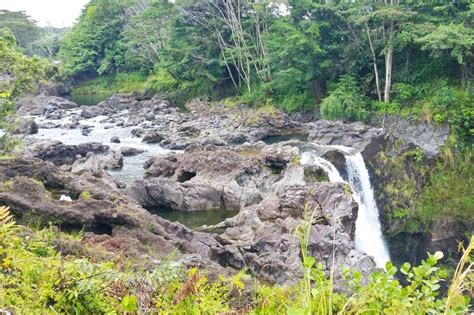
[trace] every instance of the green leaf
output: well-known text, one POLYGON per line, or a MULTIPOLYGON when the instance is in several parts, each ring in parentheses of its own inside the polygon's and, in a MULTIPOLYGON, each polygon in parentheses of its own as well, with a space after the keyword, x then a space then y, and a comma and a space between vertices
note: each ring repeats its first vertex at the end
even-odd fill
POLYGON ((304 258, 304 267, 306 268, 310 268, 314 265, 316 261, 314 257, 308 256, 304 258))
POLYGON ((127 312, 132 312, 136 311, 137 307, 137 297, 133 295, 128 295, 123 298, 121 304, 122 309, 127 312))

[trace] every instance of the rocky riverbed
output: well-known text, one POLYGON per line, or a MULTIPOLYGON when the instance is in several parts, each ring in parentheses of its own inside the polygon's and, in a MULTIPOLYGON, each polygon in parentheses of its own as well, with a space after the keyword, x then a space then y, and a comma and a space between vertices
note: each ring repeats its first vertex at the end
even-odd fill
MULTIPOLYGON (((18 102, 18 127, 16 133, 25 135, 26 150, 14 159, 0 161, 2 187, 0 191, 0 202, 11 206, 14 214, 22 221, 39 220, 53 223, 66 230, 87 229, 89 239, 104 247, 129 248, 128 255, 143 255, 155 259, 178 253, 176 259, 187 265, 203 266, 220 272, 244 268, 265 281, 282 284, 295 282, 301 275, 300 239, 295 231, 305 222, 311 221, 308 251, 328 271, 334 267, 337 275, 345 266, 368 275, 375 267, 374 259, 355 246, 356 225, 361 203, 354 198, 354 188, 345 183, 329 180, 327 171, 320 165, 301 163, 302 152, 309 152, 331 164, 345 179, 349 176, 344 153, 336 146, 344 146, 362 154, 372 173, 380 152, 387 151, 393 141, 403 139, 406 146, 417 141, 407 136, 396 134, 397 123, 389 120, 390 129, 358 123, 350 124, 320 120, 308 122, 298 117, 291 117, 277 110, 266 112, 241 106, 229 108, 217 103, 211 104, 198 100, 188 103, 185 110, 176 109, 162 96, 145 97, 117 94, 96 105, 80 106, 60 97, 40 96, 25 98, 18 102), (213 210, 232 213, 225 220, 216 224, 190 228, 178 222, 171 222, 146 210, 155 208, 186 212, 213 210)), ((432 141, 419 146, 434 156, 438 147, 446 141, 447 133, 431 130, 432 141)))

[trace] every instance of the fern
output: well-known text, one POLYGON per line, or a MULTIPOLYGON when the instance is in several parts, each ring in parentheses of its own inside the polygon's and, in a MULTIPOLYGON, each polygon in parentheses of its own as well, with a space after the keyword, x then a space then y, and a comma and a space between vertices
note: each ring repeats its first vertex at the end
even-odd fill
POLYGON ((5 207, 4 206, 0 207, 0 224, 7 224, 13 217, 10 213, 9 207, 5 207))
POLYGON ((4 247, 5 245, 5 241, 15 232, 16 228, 16 223, 13 219, 13 215, 11 215, 9 207, 2 206, 1 208, 0 206, 0 247, 4 247))

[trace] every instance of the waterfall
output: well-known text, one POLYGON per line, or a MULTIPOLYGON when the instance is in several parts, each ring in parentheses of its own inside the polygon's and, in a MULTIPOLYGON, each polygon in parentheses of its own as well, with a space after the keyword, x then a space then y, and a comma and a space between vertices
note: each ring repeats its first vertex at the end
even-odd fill
POLYGON ((333 164, 326 160, 320 157, 316 156, 311 152, 303 152, 301 160, 301 164, 306 165, 304 164, 316 165, 323 169, 327 174, 330 182, 340 182, 345 183, 345 182, 342 178, 339 172, 333 164))
POLYGON ((355 240, 356 248, 374 257, 375 262, 377 266, 383 268, 386 262, 390 260, 388 250, 382 235, 378 212, 378 208, 374 197, 374 193, 370 181, 369 174, 361 153, 352 148, 336 145, 330 146, 316 145, 323 147, 329 147, 338 150, 344 154, 348 175, 348 182, 344 180, 334 165, 328 161, 320 157, 316 156, 311 152, 303 152, 301 162, 303 164, 317 165, 326 171, 331 182, 343 182, 349 184, 353 193, 353 197, 359 207, 356 223, 355 240))

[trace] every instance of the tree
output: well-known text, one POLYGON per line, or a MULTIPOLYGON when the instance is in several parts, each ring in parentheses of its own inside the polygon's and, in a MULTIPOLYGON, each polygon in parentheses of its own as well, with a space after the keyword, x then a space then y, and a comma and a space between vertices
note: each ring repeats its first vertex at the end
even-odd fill
POLYGON ((84 9, 78 22, 71 31, 64 36, 59 54, 60 57, 63 62, 66 74, 78 79, 89 76, 94 76, 102 74, 113 73, 122 69, 126 71, 123 56, 126 49, 123 44, 122 30, 125 22, 122 18, 127 2, 119 0, 92 0, 84 9))
POLYGON ((420 44, 422 50, 430 51, 433 58, 440 58, 443 53, 447 53, 459 63, 462 67, 461 78, 464 86, 469 78, 473 55, 472 47, 474 46, 474 31, 463 24, 443 24, 432 28, 431 32, 417 39, 416 42, 420 44))
POLYGON ((41 29, 42 30, 41 37, 33 43, 31 49, 33 53, 51 60, 55 59, 60 48, 60 42, 64 34, 68 30, 63 28, 46 27, 41 29))
POLYGON ((31 53, 31 45, 40 37, 41 33, 41 29, 37 26, 35 21, 30 18, 26 13, 22 11, 18 12, 5 10, 0 10, 0 28, 9 28, 12 32, 16 39, 18 45, 25 49, 29 53, 31 53))
POLYGON ((9 28, 0 28, 0 127, 6 131, 0 138, 0 150, 6 152, 12 149, 16 145, 16 141, 12 141, 8 131, 7 117, 11 115, 14 111, 14 103, 15 99, 25 93, 33 91, 37 87, 39 83, 46 81, 54 73, 50 64, 36 57, 29 57, 22 53, 13 34, 9 28))
POLYGON ((171 35, 171 25, 177 13, 175 6, 167 0, 157 1, 151 3, 147 0, 140 0, 137 4, 125 9, 124 18, 128 21, 125 26, 123 34, 127 47, 127 57, 135 61, 142 68, 147 71, 151 71, 157 63, 162 60, 163 51, 170 41, 171 35))
POLYGON ((416 14, 410 10, 410 6, 400 5, 398 0, 371 1, 367 1, 355 2, 344 4, 339 9, 342 15, 346 17, 347 25, 354 42, 357 44, 358 48, 371 58, 374 73, 376 90, 379 101, 382 101, 382 93, 379 73, 378 56, 382 54, 385 56, 385 85, 383 93, 383 100, 390 103, 391 97, 394 47, 396 46, 397 33, 402 25, 416 14))

